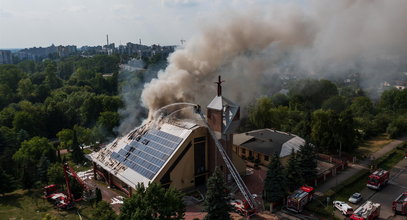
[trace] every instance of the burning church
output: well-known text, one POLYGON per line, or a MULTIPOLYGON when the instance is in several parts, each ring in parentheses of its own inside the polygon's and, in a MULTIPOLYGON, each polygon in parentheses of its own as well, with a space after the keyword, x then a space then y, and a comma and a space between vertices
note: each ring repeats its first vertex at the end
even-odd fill
POLYGON ((225 172, 225 176, 230 180, 240 178, 240 174, 245 172, 245 162, 232 151, 233 133, 239 125, 240 107, 236 104, 222 96, 221 85, 222 81, 219 76, 217 95, 207 107, 206 118, 202 113, 198 105, 187 103, 181 103, 171 104, 158 110, 148 122, 136 128, 124 136, 118 138, 97 152, 90 155, 93 162, 94 174, 95 178, 105 180, 111 187, 115 186, 130 195, 139 183, 146 185, 151 182, 160 183, 164 186, 185 190, 204 184, 217 165, 225 172), (177 117, 179 112, 189 110, 189 117, 177 117))

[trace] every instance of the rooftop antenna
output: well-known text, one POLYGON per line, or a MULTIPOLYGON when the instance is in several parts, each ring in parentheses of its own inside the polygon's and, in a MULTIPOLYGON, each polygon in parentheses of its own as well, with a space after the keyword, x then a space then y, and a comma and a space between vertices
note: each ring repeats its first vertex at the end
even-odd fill
POLYGON ((222 94, 222 88, 221 84, 226 81, 222 80, 221 81, 221 77, 219 74, 218 78, 218 82, 214 82, 217 84, 217 96, 221 96, 222 94))

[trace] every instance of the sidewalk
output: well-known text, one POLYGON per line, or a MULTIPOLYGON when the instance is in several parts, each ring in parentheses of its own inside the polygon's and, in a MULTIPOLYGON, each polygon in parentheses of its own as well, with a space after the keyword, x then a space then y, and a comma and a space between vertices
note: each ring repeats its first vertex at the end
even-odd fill
MULTIPOLYGON (((325 193, 330 189, 340 184, 360 171, 364 169, 368 169, 368 165, 370 164, 370 158, 368 158, 355 164, 349 163, 349 167, 345 170, 332 177, 327 181, 321 184, 316 187, 316 191, 321 194, 325 193)), ((372 154, 373 159, 377 159, 383 156, 394 149, 399 145, 403 143, 407 138, 407 137, 403 137, 403 138, 398 139, 391 142, 378 151, 372 154)))

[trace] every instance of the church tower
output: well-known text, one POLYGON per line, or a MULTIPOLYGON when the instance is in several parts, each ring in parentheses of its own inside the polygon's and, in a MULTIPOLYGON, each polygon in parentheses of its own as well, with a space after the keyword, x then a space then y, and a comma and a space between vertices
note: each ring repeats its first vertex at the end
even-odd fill
MULTIPOLYGON (((224 148, 228 156, 232 161, 233 132, 234 133, 238 127, 240 123, 240 107, 228 99, 222 96, 222 83, 225 82, 221 80, 221 76, 219 76, 217 84, 217 95, 211 102, 207 107, 207 120, 209 125, 213 130, 215 132, 216 136, 224 148)), ((209 164, 209 170, 211 174, 217 165, 219 167, 226 173, 227 169, 220 154, 216 148, 214 141, 210 137, 209 146, 209 150, 208 154, 210 163, 209 164)))

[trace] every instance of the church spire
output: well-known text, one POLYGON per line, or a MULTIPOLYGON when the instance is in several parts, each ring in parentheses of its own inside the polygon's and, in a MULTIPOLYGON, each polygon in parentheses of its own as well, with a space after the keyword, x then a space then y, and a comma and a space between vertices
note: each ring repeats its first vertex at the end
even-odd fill
POLYGON ((218 82, 214 82, 218 85, 217 88, 217 96, 222 96, 222 88, 221 84, 225 81, 223 80, 221 80, 221 76, 219 74, 218 78, 218 82))

